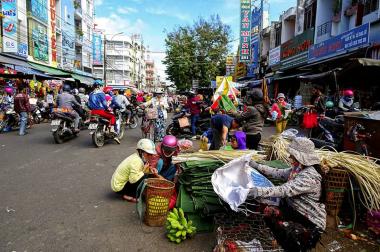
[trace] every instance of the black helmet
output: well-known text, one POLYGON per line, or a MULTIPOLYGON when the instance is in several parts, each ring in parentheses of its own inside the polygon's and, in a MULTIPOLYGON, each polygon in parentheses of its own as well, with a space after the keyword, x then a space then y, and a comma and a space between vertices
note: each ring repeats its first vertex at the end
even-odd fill
POLYGON ((247 92, 247 96, 249 96, 252 100, 252 102, 259 102, 263 101, 263 94, 262 90, 258 88, 255 88, 247 92))
POLYGON ((67 84, 64 84, 63 87, 63 91, 68 92, 72 91, 71 90, 71 86, 67 84))

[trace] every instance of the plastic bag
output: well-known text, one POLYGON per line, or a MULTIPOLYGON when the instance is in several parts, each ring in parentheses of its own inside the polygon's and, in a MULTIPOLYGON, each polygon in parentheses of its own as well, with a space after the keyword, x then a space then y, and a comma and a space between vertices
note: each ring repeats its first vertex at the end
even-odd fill
POLYGON ((296 137, 297 137, 298 133, 299 133, 298 130, 294 129, 288 129, 283 132, 281 134, 282 137, 292 140, 293 139, 296 137))
POLYGON ((308 129, 313 128, 314 128, 318 125, 317 114, 318 113, 312 112, 306 112, 303 117, 303 124, 304 128, 308 129))
POLYGON ((224 201, 229 204, 230 208, 234 211, 238 212, 238 207, 246 201, 249 192, 252 185, 252 181, 250 175, 252 169, 249 165, 249 161, 252 159, 252 154, 249 154, 233 160, 222 167, 216 170, 213 174, 211 180, 215 193, 224 201))

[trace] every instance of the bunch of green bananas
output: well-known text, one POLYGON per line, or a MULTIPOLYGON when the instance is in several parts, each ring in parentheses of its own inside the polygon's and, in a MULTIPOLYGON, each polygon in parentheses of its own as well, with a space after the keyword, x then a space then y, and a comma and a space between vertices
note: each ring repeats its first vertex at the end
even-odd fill
POLYGON ((167 237, 171 242, 174 242, 179 243, 187 238, 191 238, 196 232, 196 227, 192 226, 192 221, 187 221, 181 208, 174 208, 173 211, 169 212, 166 223, 167 237))

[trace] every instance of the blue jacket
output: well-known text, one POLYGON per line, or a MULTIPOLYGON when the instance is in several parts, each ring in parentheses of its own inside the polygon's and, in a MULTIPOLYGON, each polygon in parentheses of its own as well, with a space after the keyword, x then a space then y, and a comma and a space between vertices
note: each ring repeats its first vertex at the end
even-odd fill
POLYGON ((106 96, 105 96, 104 92, 100 91, 95 91, 89 94, 88 107, 92 110, 106 110, 107 108, 106 96))

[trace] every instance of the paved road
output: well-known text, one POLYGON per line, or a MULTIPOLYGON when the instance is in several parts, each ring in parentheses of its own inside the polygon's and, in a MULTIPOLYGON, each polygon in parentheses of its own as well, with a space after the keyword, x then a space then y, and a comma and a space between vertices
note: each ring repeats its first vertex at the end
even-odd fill
POLYGON ((129 130, 121 145, 110 143, 100 149, 94 148, 87 131, 82 131, 79 137, 60 145, 54 144, 48 123, 35 126, 26 137, 19 137, 16 132, 0 134, 0 251, 179 251, 211 251, 215 237, 211 234, 202 234, 179 245, 171 244, 165 239, 163 228, 150 228, 139 223, 134 204, 121 201, 110 189, 110 179, 117 165, 126 157, 134 152, 136 144, 140 137, 140 130, 129 130))

